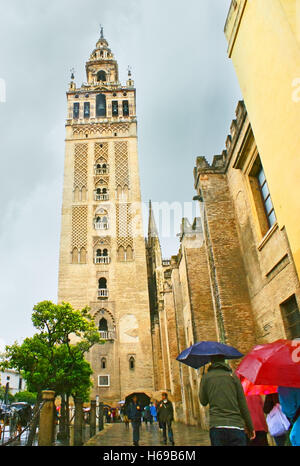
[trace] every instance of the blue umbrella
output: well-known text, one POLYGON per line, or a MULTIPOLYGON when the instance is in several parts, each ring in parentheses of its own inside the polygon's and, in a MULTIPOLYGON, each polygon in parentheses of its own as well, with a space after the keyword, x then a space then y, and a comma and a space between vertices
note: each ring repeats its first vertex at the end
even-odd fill
POLYGON ((195 369, 197 369, 207 364, 211 361, 211 356, 221 355, 225 357, 225 359, 238 359, 245 356, 233 347, 218 342, 212 341, 201 341, 184 350, 181 354, 177 356, 176 360, 185 364, 195 369))

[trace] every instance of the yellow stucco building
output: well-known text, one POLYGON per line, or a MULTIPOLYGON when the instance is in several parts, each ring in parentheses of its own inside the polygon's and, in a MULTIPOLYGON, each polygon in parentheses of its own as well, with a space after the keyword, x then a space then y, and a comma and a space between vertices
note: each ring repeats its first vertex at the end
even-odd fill
MULTIPOLYGON (((225 34, 228 41, 228 54, 234 65, 253 131, 262 163, 266 174, 279 227, 286 230, 298 274, 300 276, 300 224, 299 220, 300 206, 299 188, 300 172, 300 158, 299 154, 300 142, 299 126, 300 117, 300 0, 232 0, 225 27, 225 34)), ((261 232, 262 239, 265 234, 261 232)))

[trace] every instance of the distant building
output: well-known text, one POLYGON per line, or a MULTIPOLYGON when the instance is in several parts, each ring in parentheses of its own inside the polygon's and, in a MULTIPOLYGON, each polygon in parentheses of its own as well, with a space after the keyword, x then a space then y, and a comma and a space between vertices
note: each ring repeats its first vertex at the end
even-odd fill
POLYGON ((25 382, 17 371, 11 369, 7 369, 4 371, 0 372, 0 385, 6 388, 6 384, 9 383, 9 390, 12 395, 15 395, 17 392, 26 390, 26 386, 25 382))

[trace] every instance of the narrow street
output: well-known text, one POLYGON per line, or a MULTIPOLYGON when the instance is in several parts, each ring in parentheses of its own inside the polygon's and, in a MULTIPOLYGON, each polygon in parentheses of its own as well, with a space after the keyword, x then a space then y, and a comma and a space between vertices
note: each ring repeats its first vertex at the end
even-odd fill
MULTIPOLYGON (((132 446, 132 427, 126 428, 125 424, 121 423, 116 423, 114 424, 105 424, 105 429, 97 434, 85 444, 88 446, 132 446)), ((173 429, 175 444, 175 446, 210 446, 209 433, 201 430, 199 427, 189 426, 179 423, 173 423, 173 429)), ((140 431, 140 446, 162 446, 162 432, 159 428, 157 422, 151 425, 142 423, 140 431)))

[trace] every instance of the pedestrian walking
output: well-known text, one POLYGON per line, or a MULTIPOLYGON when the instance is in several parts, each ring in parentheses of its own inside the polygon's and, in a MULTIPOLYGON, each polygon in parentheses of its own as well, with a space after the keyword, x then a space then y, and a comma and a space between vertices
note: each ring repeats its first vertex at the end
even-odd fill
POLYGON ((140 404, 138 402, 137 397, 135 394, 132 398, 132 402, 129 404, 128 409, 128 416, 129 420, 131 420, 133 431, 133 445, 135 446, 139 446, 140 435, 140 431, 142 412, 142 408, 140 404))
POLYGON ((282 410, 289 420, 291 424, 291 429, 289 438, 292 446, 300 446, 300 388, 279 386, 278 391, 279 399, 282 410))
POLYGON ((150 410, 150 406, 145 406, 143 413, 143 419, 146 425, 148 424, 148 421, 151 425, 152 423, 152 416, 150 410))
POLYGON ((155 404, 151 403, 150 406, 150 410, 152 418, 152 419, 155 423, 157 420, 157 410, 155 404))
POLYGON ((232 373, 232 369, 225 362, 225 357, 221 355, 211 356, 211 364, 208 369, 207 373, 202 376, 200 387, 200 401, 203 406, 209 405, 209 414, 210 436, 212 446, 247 446, 247 437, 245 433, 245 429, 250 440, 254 440, 255 436, 255 432, 242 386, 240 381, 236 375, 232 373))
POLYGON ((124 423, 126 428, 129 428, 129 424, 128 411, 128 405, 125 404, 123 408, 123 417, 124 423))
MULTIPOLYGON (((265 398, 265 403, 264 401, 263 409, 265 414, 268 415, 277 404, 280 404, 279 399, 278 393, 274 393, 270 394, 267 394, 265 398)), ((276 446, 285 446, 287 442, 288 437, 287 432, 280 435, 275 436, 273 435, 274 440, 276 444, 276 446)))
POLYGON ((167 429, 168 433, 169 442, 173 445, 175 445, 173 434, 172 425, 174 415, 172 402, 168 400, 168 393, 162 393, 162 400, 159 402, 157 411, 159 423, 162 428, 163 432, 163 440, 164 444, 167 444, 167 429))
POLYGON ((247 395, 246 399, 248 407, 254 427, 255 433, 255 439, 251 440, 248 437, 248 446, 269 446, 267 435, 268 431, 268 426, 265 417, 263 409, 264 404, 261 395, 247 395))

